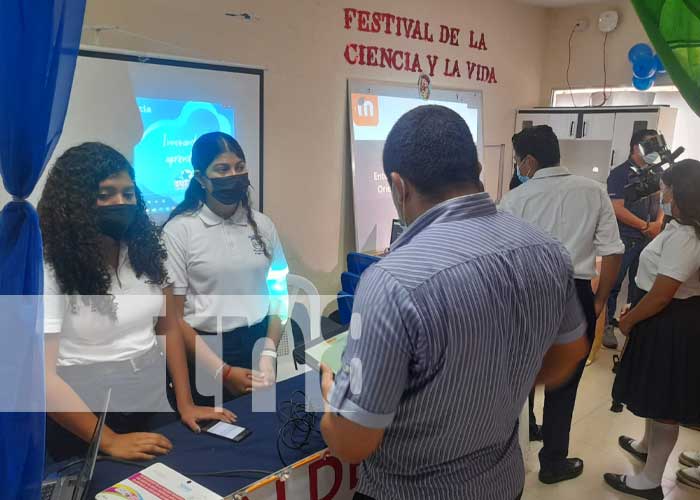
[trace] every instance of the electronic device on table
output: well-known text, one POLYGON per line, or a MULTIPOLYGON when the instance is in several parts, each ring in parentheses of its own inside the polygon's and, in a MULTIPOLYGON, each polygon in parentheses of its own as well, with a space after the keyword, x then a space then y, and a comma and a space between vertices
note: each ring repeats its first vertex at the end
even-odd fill
POLYGON ((41 500, 87 500, 87 494, 93 474, 103 431, 105 424, 107 412, 111 395, 111 387, 106 393, 103 410, 99 416, 82 468, 78 474, 66 475, 62 476, 57 479, 42 482, 41 500))
POLYGON ((305 363, 315 370, 320 371, 321 364, 327 365, 334 373, 338 373, 342 366, 342 356, 348 341, 348 332, 347 330, 328 339, 320 338, 314 340, 302 346, 304 353, 305 363))
POLYGON ((213 421, 203 426, 202 425, 202 430, 208 434, 226 440, 236 442, 240 442, 246 438, 253 432, 248 429, 239 426, 220 421, 213 421))

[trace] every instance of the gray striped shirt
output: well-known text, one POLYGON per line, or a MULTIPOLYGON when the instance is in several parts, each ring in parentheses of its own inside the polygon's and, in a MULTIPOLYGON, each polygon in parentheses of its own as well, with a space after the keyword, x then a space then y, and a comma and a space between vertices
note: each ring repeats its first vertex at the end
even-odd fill
POLYGON ((575 292, 571 261, 563 246, 529 224, 499 211, 486 193, 452 199, 432 208, 415 221, 392 247, 390 254, 363 274, 356 296, 349 340, 330 400, 331 406, 344 417, 368 428, 386 428, 384 439, 378 450, 362 464, 359 491, 377 499, 438 499, 513 500, 524 487, 524 469, 517 439, 517 420, 545 354, 554 343, 570 343, 584 334, 585 320, 575 292))

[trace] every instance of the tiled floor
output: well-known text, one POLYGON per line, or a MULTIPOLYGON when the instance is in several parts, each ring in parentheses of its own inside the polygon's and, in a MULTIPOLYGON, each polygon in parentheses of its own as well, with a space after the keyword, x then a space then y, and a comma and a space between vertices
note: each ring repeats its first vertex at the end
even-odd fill
MULTIPOLYGON (((571 436, 570 456, 582 458, 585 463, 583 475, 577 479, 554 485, 545 485, 539 482, 537 476, 539 464, 536 456, 542 444, 530 444, 524 500, 622 500, 635 498, 616 492, 604 483, 602 477, 605 472, 632 473, 639 469, 639 464, 617 446, 618 435, 624 434, 639 438, 643 432, 644 422, 627 411, 621 414, 610 412, 611 401, 610 394, 614 376, 611 372, 613 351, 602 349, 599 354, 597 361, 586 369, 579 391, 573 421, 571 436)), ((677 456, 686 449, 700 450, 700 432, 681 428, 678 443, 668 463, 663 486, 667 500, 700 500, 700 489, 693 489, 676 482, 676 472, 679 468, 677 456)), ((543 394, 540 388, 536 401, 536 413, 541 424, 543 394)))

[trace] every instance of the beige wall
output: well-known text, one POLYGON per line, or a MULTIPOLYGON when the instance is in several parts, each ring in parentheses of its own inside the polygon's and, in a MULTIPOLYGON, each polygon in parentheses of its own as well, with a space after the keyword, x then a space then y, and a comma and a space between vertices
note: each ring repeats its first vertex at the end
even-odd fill
MULTIPOLYGON (((418 75, 377 68, 352 67, 344 61, 343 52, 347 42, 369 43, 464 60, 468 59, 495 66, 499 85, 489 86, 466 80, 448 79, 435 75, 433 86, 484 90, 485 144, 510 144, 515 108, 539 104, 547 31, 547 11, 505 0, 447 0, 428 2, 421 0, 345 0, 254 0, 232 2, 225 0, 88 0, 85 25, 116 25, 125 30, 181 47, 183 49, 118 33, 101 33, 100 44, 104 46, 265 67, 265 210, 276 223, 284 243, 292 272, 308 277, 325 293, 334 293, 339 287, 339 275, 345 269, 344 256, 354 245, 346 111, 346 79, 355 78, 415 83, 418 75), (343 7, 356 7, 420 18, 438 27, 441 22, 467 30, 476 29, 486 32, 489 51, 482 54, 464 47, 458 48, 344 30, 343 7), (230 10, 254 12, 261 20, 248 23, 223 15, 230 10)), ((82 43, 95 44, 94 36, 86 30, 82 43)), ((509 171, 510 148, 504 157, 509 171)))
POLYGON ((650 43, 630 0, 609 0, 598 4, 550 10, 547 49, 544 71, 542 77, 542 104, 549 104, 552 90, 567 88, 566 71, 568 59, 568 43, 571 30, 579 18, 585 18, 590 22, 590 26, 585 32, 575 33, 572 42, 572 57, 570 73, 571 88, 602 87, 604 82, 603 65, 603 46, 604 36, 597 28, 598 15, 606 10, 614 9, 620 13, 620 22, 617 30, 609 34, 607 45, 607 85, 612 86, 631 86, 632 70, 627 58, 627 54, 632 45, 641 42, 650 43))

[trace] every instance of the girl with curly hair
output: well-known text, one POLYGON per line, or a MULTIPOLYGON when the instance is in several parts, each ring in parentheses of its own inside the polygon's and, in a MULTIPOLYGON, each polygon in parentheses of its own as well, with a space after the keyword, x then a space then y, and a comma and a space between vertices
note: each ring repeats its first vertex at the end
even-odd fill
MULTIPOLYGON (((191 161, 195 171, 182 203, 174 210, 164 228, 164 238, 168 253, 168 271, 174 283, 175 304, 188 351, 196 356, 197 366, 217 379, 220 373, 227 391, 223 398, 229 399, 258 387, 270 386, 276 379, 275 366, 277 348, 286 314, 287 288, 286 284, 287 264, 276 228, 269 218, 250 207, 248 171, 244 151, 232 136, 219 132, 202 135, 193 145, 191 161), (220 355, 212 348, 218 334, 222 334, 220 355)), ((200 404, 212 404, 211 399, 193 390, 194 401, 200 404)))
POLYGON ((97 420, 93 412, 99 411, 108 387, 112 388, 110 407, 101 443, 101 452, 123 459, 147 460, 168 452, 173 446, 163 435, 143 431, 155 427, 158 414, 173 412, 165 396, 165 360, 155 334, 165 337, 168 368, 173 379, 178 411, 183 422, 197 432, 201 420, 233 421, 236 417, 229 411, 195 406, 191 398, 182 336, 174 316, 173 296, 164 265, 167 256, 157 228, 148 218, 142 196, 134 181, 134 170, 125 157, 109 146, 94 142, 68 149, 56 162, 49 174, 38 208, 44 242, 45 262, 45 359, 47 408, 50 418, 47 422, 47 448, 53 459, 60 460, 82 453, 92 436, 97 420))
POLYGON ((632 475, 605 474, 604 479, 614 489, 641 498, 660 500, 664 498, 661 484, 664 471, 679 434, 679 423, 700 424, 700 373, 696 367, 700 352, 700 337, 698 330, 700 315, 700 161, 684 160, 674 165, 662 176, 665 187, 661 200, 664 213, 673 217, 661 234, 648 245, 641 254, 636 282, 640 292, 632 298, 633 307, 622 315, 619 328, 629 339, 616 374, 612 398, 625 404, 632 413, 645 419, 645 434, 639 441, 626 436, 619 436, 620 447, 645 464, 640 474, 632 475))

